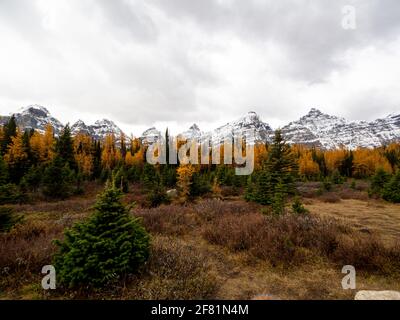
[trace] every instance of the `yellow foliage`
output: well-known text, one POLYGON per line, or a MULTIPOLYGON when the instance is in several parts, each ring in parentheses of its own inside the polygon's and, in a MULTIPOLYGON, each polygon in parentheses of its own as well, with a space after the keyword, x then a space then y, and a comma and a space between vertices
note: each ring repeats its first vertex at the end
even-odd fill
POLYGON ((92 144, 92 138, 86 134, 80 133, 75 136, 74 141, 74 148, 75 160, 78 166, 80 172, 87 176, 91 175, 93 171, 93 167, 92 144))
POLYGON ((262 167, 263 163, 267 160, 268 156, 268 151, 266 145, 262 143, 259 143, 254 146, 254 169, 256 170, 260 170, 262 167))
POLYGON ((105 137, 104 145, 101 158, 102 164, 104 168, 109 169, 113 169, 117 163, 121 160, 121 151, 116 148, 115 135, 111 134, 105 137))
POLYGON ((299 174, 302 176, 309 178, 313 177, 318 176, 320 172, 319 165, 315 162, 314 162, 312 158, 312 154, 310 150, 308 150, 302 152, 299 159, 299 174))
POLYGON ((30 144, 32 152, 35 157, 39 162, 46 163, 50 162, 54 157, 54 141, 55 143, 52 125, 48 124, 43 135, 38 132, 36 130, 30 139, 30 144))
POLYGON ((17 130, 17 133, 15 137, 12 137, 11 142, 4 157, 4 160, 11 166, 13 166, 26 160, 28 156, 24 150, 23 143, 23 135, 20 130, 17 130))
POLYGON ((325 158, 326 166, 330 174, 331 173, 335 171, 335 169, 339 169, 340 164, 342 163, 346 156, 347 150, 343 149, 339 149, 337 150, 330 150, 325 152, 325 158))
POLYGON ((386 157, 381 153, 379 149, 358 149, 353 152, 354 156, 353 165, 353 175, 356 177, 366 177, 371 176, 375 173, 378 168, 383 168, 387 173, 392 173, 392 169, 386 157))
POLYGON ((192 183, 192 177, 196 170, 195 167, 190 164, 186 165, 180 165, 177 170, 177 185, 180 191, 183 200, 186 200, 189 195, 190 191, 190 186, 192 183))

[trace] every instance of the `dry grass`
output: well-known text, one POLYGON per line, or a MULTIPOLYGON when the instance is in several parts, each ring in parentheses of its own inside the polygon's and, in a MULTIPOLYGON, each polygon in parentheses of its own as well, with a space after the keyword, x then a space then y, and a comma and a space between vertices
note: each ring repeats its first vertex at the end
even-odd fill
MULTIPOLYGON (((393 269, 400 260, 398 248, 394 246, 394 240, 400 238, 400 206, 374 200, 343 199, 338 190, 333 192, 343 200, 334 203, 322 202, 316 195, 304 202, 311 213, 311 218, 299 217, 283 217, 278 219, 262 216, 260 206, 239 200, 229 201, 207 199, 186 205, 172 205, 149 209, 135 208, 131 213, 142 218, 144 224, 152 235, 153 241, 151 258, 139 275, 132 276, 113 286, 98 292, 83 293, 55 291, 50 294, 40 288, 40 269, 44 264, 48 264, 55 249, 51 244, 53 239, 62 237, 62 231, 75 221, 86 218, 95 199, 94 194, 52 203, 39 203, 13 207, 24 216, 24 223, 8 234, 0 236, 0 298, 21 298, 25 299, 42 298, 171 299, 197 298, 234 299, 249 299, 262 294, 281 299, 353 299, 354 292, 341 289, 341 265, 355 263, 357 270, 357 289, 400 290, 400 281, 393 269), (340 222, 332 222, 334 217, 340 222)), ((127 204, 140 198, 134 193, 124 197, 127 204)), ((356 193, 365 191, 351 190, 356 193)))
POLYGON ((396 204, 391 204, 386 202, 374 200, 365 201, 357 200, 343 200, 339 203, 323 203, 315 199, 308 202, 307 208, 314 214, 324 216, 338 218, 360 231, 368 234, 373 233, 377 233, 380 237, 386 241, 393 241, 400 238, 400 205, 396 204))

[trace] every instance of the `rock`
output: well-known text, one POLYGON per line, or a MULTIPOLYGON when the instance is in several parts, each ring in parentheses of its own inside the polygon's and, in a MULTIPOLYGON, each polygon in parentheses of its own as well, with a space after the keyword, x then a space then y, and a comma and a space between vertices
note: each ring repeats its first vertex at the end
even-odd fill
POLYGON ((176 199, 178 196, 178 191, 175 189, 171 189, 166 191, 166 195, 171 199, 176 199))
POLYGON ((380 291, 366 290, 362 290, 357 292, 355 296, 355 300, 400 300, 400 292, 396 291, 380 291))

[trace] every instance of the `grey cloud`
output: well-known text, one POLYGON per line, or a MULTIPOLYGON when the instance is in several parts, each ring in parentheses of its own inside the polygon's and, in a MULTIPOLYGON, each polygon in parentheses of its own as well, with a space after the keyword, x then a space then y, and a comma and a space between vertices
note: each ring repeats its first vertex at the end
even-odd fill
MULTIPOLYGON (((329 93, 331 75, 336 72, 342 75, 353 68, 343 58, 348 50, 356 51, 366 47, 384 47, 398 38, 400 26, 400 3, 396 0, 318 0, 287 0, 283 1, 239 0, 151 0, 147 1, 131 0, 73 0, 66 2, 82 20, 71 18, 70 24, 55 30, 51 35, 42 27, 43 17, 35 0, 0 0, 0 24, 14 30, 26 41, 30 42, 35 53, 30 62, 40 67, 20 71, 13 84, 0 83, 0 105, 7 101, 49 100, 54 105, 67 105, 79 116, 80 109, 93 113, 109 114, 113 119, 130 125, 151 124, 157 121, 196 122, 216 121, 223 124, 223 117, 235 117, 254 108, 268 121, 268 116, 281 121, 291 120, 300 113, 299 108, 307 111, 311 104, 303 95, 304 90, 312 92, 318 86, 326 86, 325 92, 329 93), (231 65, 220 70, 213 63, 215 56, 229 55, 232 39, 262 59, 265 52, 265 65, 260 65, 260 78, 251 78, 251 73, 235 67, 242 63, 240 52, 231 65), (354 5, 357 11, 357 29, 349 32, 341 28, 342 5, 354 5), (272 63, 267 59, 271 46, 279 53, 278 63, 272 63), (78 35, 69 30, 83 22, 88 22, 78 35), (244 82, 236 73, 242 70, 244 82)), ((336 107, 353 118, 362 118, 367 109, 372 118, 379 106, 386 105, 385 111, 391 112, 400 99, 378 87, 375 92, 368 89, 362 92, 363 97, 343 98, 345 105, 336 107)), ((334 97, 328 95, 317 101, 322 110, 325 104, 332 106, 334 97)), ((20 63, 16 61, 0 61, 0 70, 20 63)), ((351 95, 351 87, 346 93, 333 90, 331 94, 351 95)), ((256 62, 248 61, 249 68, 258 69, 256 62)), ((53 5, 58 0, 51 0, 48 5, 53 5)))

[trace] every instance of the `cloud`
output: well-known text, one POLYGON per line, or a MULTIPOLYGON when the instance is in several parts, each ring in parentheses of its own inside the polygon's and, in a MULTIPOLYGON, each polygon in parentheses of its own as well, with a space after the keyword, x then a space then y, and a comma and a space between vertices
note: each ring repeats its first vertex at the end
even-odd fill
POLYGON ((110 117, 127 130, 139 135, 142 128, 156 124, 174 127, 177 132, 195 121, 206 130, 233 119, 250 110, 254 110, 273 126, 282 125, 302 115, 311 107, 318 107, 325 111, 355 119, 372 119, 399 110, 400 71, 396 60, 400 53, 399 28, 400 3, 395 0, 360 0, 318 1, 300 0, 269 1, 209 0, 197 1, 175 0, 151 0, 147 1, 125 0, 112 1, 102 0, 1 0, 0 5, 0 36, 2 47, 0 51, 0 113, 8 113, 25 104, 38 103, 45 105, 61 120, 73 122, 79 118, 89 122, 101 117, 110 117), (356 30, 344 30, 341 26, 343 5, 352 5, 356 8, 357 26, 356 30))

